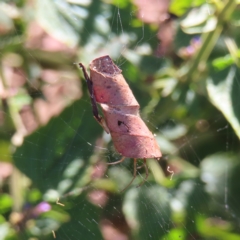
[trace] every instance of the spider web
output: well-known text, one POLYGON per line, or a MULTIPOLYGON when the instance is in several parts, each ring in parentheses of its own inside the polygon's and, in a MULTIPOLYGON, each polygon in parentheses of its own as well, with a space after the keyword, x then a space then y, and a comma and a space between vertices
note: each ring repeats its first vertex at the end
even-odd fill
MULTIPOLYGON (((74 49, 77 44, 80 31, 82 47, 78 59, 86 64, 96 57, 110 53, 123 73, 141 106, 141 116, 155 135, 163 153, 162 159, 158 162, 152 159, 147 160, 150 176, 143 186, 135 188, 145 177, 144 169, 139 169, 137 178, 125 192, 119 192, 131 181, 133 169, 133 159, 127 159, 121 164, 107 167, 105 163, 119 160, 121 156, 115 151, 109 135, 105 133, 93 118, 90 101, 85 82, 82 83, 83 94, 76 94, 54 117, 50 117, 46 124, 37 129, 24 139, 23 144, 14 151, 14 163, 31 181, 26 190, 26 201, 32 205, 26 209, 32 213, 24 219, 28 224, 24 225, 26 231, 21 230, 21 239, 37 236, 42 239, 100 239, 238 239, 239 225, 238 186, 231 183, 238 180, 239 166, 235 152, 239 145, 237 138, 231 126, 220 112, 211 105, 207 110, 213 112, 210 119, 205 119, 209 114, 202 109, 207 100, 200 95, 201 101, 189 107, 190 114, 196 114, 193 121, 182 123, 178 115, 182 105, 181 96, 172 96, 178 99, 176 104, 167 97, 160 99, 159 92, 152 93, 143 91, 147 84, 147 74, 143 77, 137 71, 149 73, 167 65, 164 57, 151 57, 147 66, 144 61, 144 55, 155 55, 151 50, 158 41, 157 33, 153 34, 148 24, 143 21, 146 17, 142 12, 137 20, 135 15, 137 11, 131 9, 132 5, 126 1, 111 4, 99 1, 94 2, 62 1, 54 1, 50 4, 45 1, 36 1, 38 5, 37 19, 48 32, 66 42, 74 49), (57 9, 65 19, 62 32, 57 30, 55 25, 50 25, 42 18, 56 15, 56 10, 47 10, 44 15, 42 11, 48 4, 57 9), (80 30, 77 34, 69 28, 69 24, 80 30), (126 26, 131 25, 133 20, 136 25, 135 31, 126 26), (171 113, 172 107, 176 107, 175 114, 171 113), (138 87, 138 78, 142 79, 138 87), (194 109, 204 114, 195 113, 194 109), (163 108, 167 112, 161 114, 163 108), (108 22, 103 18, 112 19, 108 22)), ((57 63, 47 65, 38 53, 27 49, 28 57, 37 65, 52 67, 57 63)), ((29 76, 27 81, 31 89, 37 90, 32 95, 37 98, 42 91, 41 86, 36 86, 29 76)), ((178 91, 186 92, 186 99, 190 99, 193 92, 185 86, 178 91)), ((76 63, 72 60, 72 66, 68 66, 65 70, 76 71, 76 63)), ((15 28, 17 38, 20 33, 15 28)), ((239 77, 238 69, 235 78, 239 77)), ((239 91, 239 83, 235 86, 239 91)), ((142 165, 140 159, 138 166, 142 165)))

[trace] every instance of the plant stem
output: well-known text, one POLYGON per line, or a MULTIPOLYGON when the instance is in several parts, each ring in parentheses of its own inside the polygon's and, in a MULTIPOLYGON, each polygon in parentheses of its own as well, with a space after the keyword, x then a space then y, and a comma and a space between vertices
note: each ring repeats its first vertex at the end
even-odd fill
POLYGON ((182 78, 186 81, 190 81, 194 72, 196 72, 198 67, 201 63, 205 63, 207 60, 221 33, 223 29, 223 25, 225 22, 229 17, 235 8, 236 6, 236 1, 234 0, 229 0, 222 9, 222 11, 218 14, 216 27, 212 32, 208 33, 203 33, 202 36, 203 41, 202 45, 197 54, 191 63, 190 67, 187 73, 182 78))

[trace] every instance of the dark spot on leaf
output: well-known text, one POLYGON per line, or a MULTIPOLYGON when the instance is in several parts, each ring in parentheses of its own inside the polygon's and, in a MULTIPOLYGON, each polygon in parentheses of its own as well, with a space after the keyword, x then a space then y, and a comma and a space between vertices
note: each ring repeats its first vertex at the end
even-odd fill
POLYGON ((118 126, 119 126, 124 123, 122 121, 118 121, 118 126))

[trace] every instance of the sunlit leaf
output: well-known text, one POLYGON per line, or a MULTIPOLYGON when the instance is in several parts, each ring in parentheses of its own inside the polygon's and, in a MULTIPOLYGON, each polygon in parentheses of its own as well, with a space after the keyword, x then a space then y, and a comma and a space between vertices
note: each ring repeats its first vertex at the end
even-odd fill
POLYGON ((53 1, 43 0, 39 0, 37 1, 36 10, 36 19, 47 32, 59 40, 71 47, 75 47, 77 44, 79 40, 79 35, 76 31, 62 15, 59 11, 55 2, 53 1))
POLYGON ((222 70, 227 67, 228 67, 234 63, 234 61, 230 54, 226 55, 226 56, 214 59, 212 63, 215 68, 217 68, 217 70, 222 70))
POLYGON ((210 101, 220 110, 229 122, 235 131, 235 132, 240 139, 240 107, 239 109, 240 96, 239 94, 240 88, 237 76, 239 73, 235 65, 218 72, 214 71, 211 75, 207 82, 207 88, 210 101))
POLYGON ((184 20, 181 21, 181 26, 184 28, 188 28, 200 25, 207 21, 207 20, 209 17, 210 5, 208 4, 204 4, 199 8, 195 8, 190 11, 184 19, 184 20))
POLYGON ((0 197, 0 211, 1 215, 3 213, 5 213, 11 209, 13 202, 12 198, 7 194, 1 194, 0 197))
POLYGON ((201 0, 193 0, 195 1, 190 0, 186 1, 187 0, 173 0, 175 1, 171 1, 171 4, 169 9, 171 13, 173 13, 178 16, 182 16, 190 7, 194 5, 197 6, 203 3, 205 3, 205 1, 201 0))

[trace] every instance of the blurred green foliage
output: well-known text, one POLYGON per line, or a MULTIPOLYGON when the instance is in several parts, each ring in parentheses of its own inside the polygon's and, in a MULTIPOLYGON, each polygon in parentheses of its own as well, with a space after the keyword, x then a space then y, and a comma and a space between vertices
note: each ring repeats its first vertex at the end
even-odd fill
MULTIPOLYGON (((0 199, 0 239, 53 239, 56 233, 56 239, 117 239, 114 234, 124 235, 126 239, 205 239, 234 240, 240 239, 240 187, 239 182, 240 160, 239 156, 240 120, 240 100, 239 61, 240 27, 239 0, 219 1, 172 1, 168 7, 171 17, 159 22, 147 22, 143 15, 138 18, 138 6, 131 1, 109 0, 60 0, 0 1, 0 93, 1 99, 0 124, 0 157, 1 162, 0 169, 1 188, 0 199), (93 59, 105 54, 111 55, 122 71, 141 106, 141 115, 154 133, 163 153, 162 159, 158 162, 151 159, 147 161, 151 173, 146 183, 140 189, 134 186, 143 179, 144 171, 140 169, 134 184, 124 192, 120 192, 132 178, 132 159, 127 159, 120 165, 106 167, 106 162, 119 160, 119 156, 115 151, 109 137, 94 120, 85 82, 81 83, 82 76, 76 64, 80 62, 87 64, 93 59)), ((144 8, 153 7, 154 1, 149 1, 144 8)))

